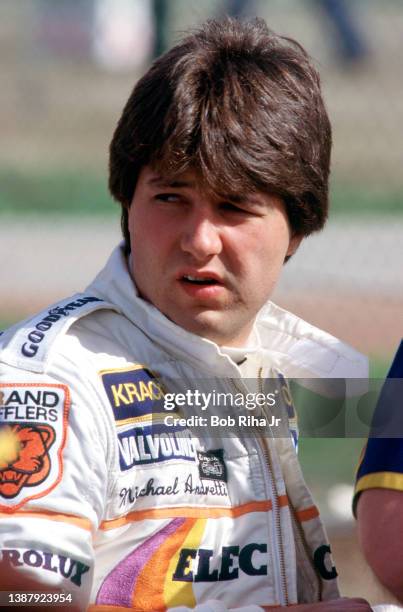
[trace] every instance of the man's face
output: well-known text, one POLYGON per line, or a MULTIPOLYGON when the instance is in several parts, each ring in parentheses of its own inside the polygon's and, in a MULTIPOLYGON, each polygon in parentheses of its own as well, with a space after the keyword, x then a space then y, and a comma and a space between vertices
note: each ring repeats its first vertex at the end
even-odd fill
POLYGON ((133 255, 132 274, 141 296, 150 302, 172 321, 187 330, 215 342, 219 345, 234 346, 244 345, 251 331, 257 313, 270 296, 281 271, 285 257, 295 252, 301 237, 292 237, 284 205, 279 197, 256 192, 239 201, 220 199, 207 195, 194 172, 188 172, 169 181, 147 165, 140 173, 129 212, 129 225, 131 249, 133 255))

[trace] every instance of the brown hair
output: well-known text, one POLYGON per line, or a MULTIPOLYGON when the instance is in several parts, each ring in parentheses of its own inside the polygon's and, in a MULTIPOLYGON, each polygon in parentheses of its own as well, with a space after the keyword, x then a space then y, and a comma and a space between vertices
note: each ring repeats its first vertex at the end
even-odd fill
POLYGON ((109 188, 114 198, 122 204, 122 229, 129 252, 128 214, 139 172, 143 166, 150 164, 168 176, 175 176, 189 169, 197 171, 205 187, 218 195, 243 195, 255 191, 277 194, 284 199, 293 234, 307 235, 322 228, 326 220, 328 208, 328 183, 331 143, 331 128, 321 94, 319 76, 304 49, 294 40, 274 34, 260 18, 247 23, 227 18, 223 21, 209 21, 156 60, 134 88, 120 118, 110 146, 110 165, 109 188))

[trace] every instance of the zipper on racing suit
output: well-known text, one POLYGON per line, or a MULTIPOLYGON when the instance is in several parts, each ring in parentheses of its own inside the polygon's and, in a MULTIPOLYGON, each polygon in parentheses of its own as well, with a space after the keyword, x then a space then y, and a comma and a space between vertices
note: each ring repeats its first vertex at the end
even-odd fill
MULTIPOLYGON (((322 601, 322 582, 313 563, 312 556, 307 543, 303 529, 297 517, 296 512, 290 500, 288 500, 291 519, 293 527, 296 555, 303 555, 305 562, 303 573, 304 573, 303 580, 310 584, 312 592, 309 601, 322 601)), ((259 391, 263 393, 263 387, 262 368, 259 369, 259 391)), ((283 567, 285 567, 284 552, 283 546, 280 550, 280 556, 282 553, 282 561, 283 567)), ((269 451, 267 450, 267 460, 270 466, 272 465, 269 451)), ((297 571, 297 591, 299 577, 297 571)), ((267 445, 263 439, 266 449, 267 445)), ((285 576, 285 570, 283 575, 285 576)))
MULTIPOLYGON (((287 585, 285 565, 285 558, 283 542, 281 530, 281 523, 279 501, 279 496, 270 452, 266 439, 260 436, 260 443, 268 470, 267 478, 271 491, 273 519, 275 535, 276 539, 274 548, 274 553, 277 557, 280 576, 279 576, 281 587, 279 590, 280 596, 280 605, 289 605, 289 599, 287 585)), ((258 375, 259 390, 263 394, 263 381, 262 376, 263 368, 259 367, 258 375)))
MULTIPOLYGON (((263 470, 265 480, 266 490, 270 495, 272 503, 272 510, 273 528, 269 535, 269 542, 272 541, 272 557, 274 573, 274 580, 280 601, 278 603, 282 606, 289 605, 289 599, 286 576, 284 548, 282 539, 281 528, 280 510, 278 497, 279 497, 274 475, 272 461, 269 449, 265 440, 262 436, 256 436, 258 445, 263 455, 265 466, 268 469, 263 470)), ((261 366, 258 371, 258 376, 259 388, 263 390, 262 377, 263 368, 261 366)), ((230 380, 238 392, 244 394, 244 390, 238 387, 233 379, 230 380)))

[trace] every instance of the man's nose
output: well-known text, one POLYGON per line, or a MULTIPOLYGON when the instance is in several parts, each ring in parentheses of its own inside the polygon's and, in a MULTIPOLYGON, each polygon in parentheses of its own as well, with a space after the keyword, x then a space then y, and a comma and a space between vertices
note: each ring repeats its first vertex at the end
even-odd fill
POLYGON ((222 248, 220 233, 220 229, 211 218, 201 214, 193 214, 187 220, 181 236, 181 246, 182 250, 190 254, 196 259, 200 261, 220 253, 222 248))

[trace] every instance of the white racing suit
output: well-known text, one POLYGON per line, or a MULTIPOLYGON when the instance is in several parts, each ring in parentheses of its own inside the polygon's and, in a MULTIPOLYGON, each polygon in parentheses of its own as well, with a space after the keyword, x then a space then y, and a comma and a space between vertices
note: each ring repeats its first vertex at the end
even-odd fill
POLYGON ((263 435, 252 427, 246 436, 223 436, 172 421, 181 413, 165 410, 164 392, 183 392, 207 381, 216 392, 247 394, 255 383, 262 392, 278 370, 288 377, 366 377, 366 359, 331 336, 269 303, 261 312, 256 323, 263 347, 238 366, 213 343, 179 328, 137 295, 120 246, 85 293, 73 296, 5 332, 0 338, 0 413, 3 424, 0 464, 0 539, 4 561, 47 585, 64 588, 82 608, 93 611, 133 609, 139 612, 240 610, 254 612, 264 605, 285 605, 338 597, 336 573, 319 515, 304 482, 291 436, 263 435), (163 386, 159 379, 172 381, 163 386))

